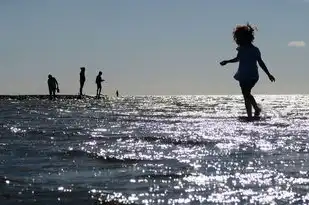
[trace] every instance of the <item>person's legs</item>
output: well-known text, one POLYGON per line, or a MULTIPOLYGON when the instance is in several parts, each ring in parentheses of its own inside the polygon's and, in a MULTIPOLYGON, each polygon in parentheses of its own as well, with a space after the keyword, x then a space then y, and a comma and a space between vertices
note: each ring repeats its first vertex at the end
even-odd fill
POLYGON ((80 81, 80 95, 83 95, 83 93, 84 81, 80 81))
POLYGON ((261 108, 259 108, 254 97, 253 98, 252 94, 250 94, 250 98, 249 96, 251 104, 253 107, 255 111, 254 116, 259 116, 261 111, 261 108))
POLYGON ((247 87, 243 85, 241 85, 241 90, 244 98, 246 111, 247 113, 248 118, 252 118, 252 106, 250 98, 250 89, 247 87))
POLYGON ((252 80, 250 83, 249 88, 250 86, 250 96, 249 94, 250 101, 255 111, 254 116, 259 116, 261 111, 261 107, 260 109, 257 104, 255 99, 251 93, 252 88, 254 87, 257 82, 257 80, 252 80))
POLYGON ((247 113, 247 114, 249 118, 252 117, 252 107, 251 107, 252 105, 255 111, 254 116, 259 116, 261 111, 261 110, 258 106, 255 99, 251 93, 252 88, 253 88, 257 81, 253 80, 254 81, 245 82, 241 82, 240 84, 243 96, 244 96, 247 113))
POLYGON ((53 89, 49 88, 49 99, 52 100, 52 90, 53 89))
POLYGON ((53 89, 52 91, 53 99, 56 99, 56 89, 53 89))
POLYGON ((102 87, 100 85, 99 90, 99 96, 98 94, 99 98, 101 95, 101 91, 102 87))

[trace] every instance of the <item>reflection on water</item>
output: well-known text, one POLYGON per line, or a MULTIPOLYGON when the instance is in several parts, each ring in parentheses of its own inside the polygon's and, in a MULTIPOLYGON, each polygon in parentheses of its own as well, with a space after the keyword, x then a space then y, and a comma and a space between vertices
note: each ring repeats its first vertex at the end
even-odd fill
POLYGON ((220 203, 257 204, 296 204, 309 203, 309 179, 308 175, 309 131, 309 96, 301 95, 288 96, 257 96, 258 101, 263 102, 263 120, 254 122, 240 122, 237 116, 244 116, 245 112, 241 96, 148 96, 113 98, 104 101, 91 99, 79 100, 60 100, 56 102, 32 100, 17 101, 5 100, 0 102, 1 115, 0 128, 0 196, 1 204, 28 203, 54 204, 60 201, 65 204, 95 201, 99 202, 114 200, 125 203, 148 204, 216 204, 220 203))

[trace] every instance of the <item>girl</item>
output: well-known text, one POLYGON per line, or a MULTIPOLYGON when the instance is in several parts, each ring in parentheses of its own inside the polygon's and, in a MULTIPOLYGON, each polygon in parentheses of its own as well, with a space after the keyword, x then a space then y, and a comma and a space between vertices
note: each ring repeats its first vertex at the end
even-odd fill
POLYGON ((275 82, 275 79, 269 72, 266 66, 261 57, 261 54, 258 48, 251 43, 254 41, 254 29, 248 24, 246 25, 238 26, 234 29, 233 36, 234 40, 238 46, 237 50, 238 52, 237 56, 233 59, 229 60, 225 60, 219 63, 223 66, 228 63, 232 63, 239 62, 238 70, 234 76, 235 79, 239 82, 244 99, 245 103, 246 110, 249 121, 252 119, 252 105, 255 111, 254 116, 257 117, 260 115, 261 110, 258 106, 254 98, 251 93, 252 89, 257 82, 259 78, 257 62, 263 70, 268 76, 271 82, 275 82))

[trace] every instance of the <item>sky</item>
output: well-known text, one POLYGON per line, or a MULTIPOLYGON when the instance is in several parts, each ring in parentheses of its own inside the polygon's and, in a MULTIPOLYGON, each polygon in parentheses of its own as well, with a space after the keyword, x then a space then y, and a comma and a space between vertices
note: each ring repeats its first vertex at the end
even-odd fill
POLYGON ((96 94, 95 77, 101 69, 104 77, 103 93, 113 96, 117 88, 121 95, 177 95, 240 94, 239 83, 232 78, 237 69, 238 64, 230 64, 224 67, 219 66, 219 61, 235 57, 236 47, 232 37, 233 28, 238 24, 249 22, 257 26, 255 45, 259 47, 263 58, 270 71, 276 78, 276 83, 271 83, 260 68, 260 80, 252 92, 258 94, 309 94, 309 22, 309 0, 154 0, 26 0, 0 0, 0 72, 0 94, 48 94, 47 77, 50 73, 59 81, 61 94, 77 94, 79 89, 79 77, 80 67, 86 67, 86 75, 85 94, 96 94))

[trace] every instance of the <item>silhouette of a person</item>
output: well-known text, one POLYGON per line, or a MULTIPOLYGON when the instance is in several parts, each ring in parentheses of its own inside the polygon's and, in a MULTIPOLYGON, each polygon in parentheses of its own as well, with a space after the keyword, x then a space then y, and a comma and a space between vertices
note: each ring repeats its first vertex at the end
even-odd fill
POLYGON ((262 108, 259 108, 251 92, 252 89, 258 81, 259 78, 257 62, 262 69, 267 75, 271 82, 275 82, 275 78, 271 75, 262 59, 261 54, 259 48, 253 45, 254 37, 254 30, 250 24, 246 24, 248 25, 237 26, 233 32, 233 36, 234 40, 238 46, 237 50, 238 52, 237 56, 233 59, 229 60, 225 60, 219 63, 223 66, 229 63, 239 62, 238 70, 234 76, 234 78, 238 81, 244 98, 247 115, 249 120, 253 119, 252 118, 252 105, 255 111, 254 116, 259 116, 262 108))
POLYGON ((116 96, 119 97, 119 93, 117 89, 116 92, 116 96))
POLYGON ((59 86, 57 81, 56 78, 54 78, 50 73, 48 76, 48 81, 47 81, 49 89, 49 99, 55 99, 56 95, 56 91, 59 92, 59 86))
POLYGON ((100 71, 96 78, 97 91, 96 94, 97 98, 100 98, 102 87, 102 81, 103 83, 104 79, 102 79, 102 72, 100 71))
POLYGON ((81 67, 80 70, 81 68, 80 75, 80 93, 79 93, 81 97, 83 94, 83 90, 84 84, 86 80, 85 75, 85 67, 81 67))

